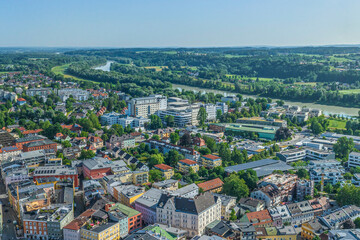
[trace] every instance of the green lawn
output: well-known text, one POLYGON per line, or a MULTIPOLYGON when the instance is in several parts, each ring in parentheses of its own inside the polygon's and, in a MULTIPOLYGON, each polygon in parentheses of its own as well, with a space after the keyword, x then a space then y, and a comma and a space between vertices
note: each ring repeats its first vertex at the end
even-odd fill
POLYGON ((345 129, 346 123, 347 122, 343 120, 339 120, 331 119, 332 120, 328 120, 330 121, 329 128, 332 129, 345 129))
POLYGON ((71 64, 63 64, 65 65, 56 66, 51 69, 51 71, 55 73, 55 74, 59 74, 64 76, 64 78, 71 78, 72 80, 81 81, 89 81, 94 83, 99 84, 98 82, 86 79, 81 78, 67 74, 65 72, 67 68, 71 64))
POLYGON ((296 85, 304 85, 315 86, 316 84, 316 82, 295 82, 296 85))
POLYGON ((348 90, 341 90, 338 92, 345 94, 356 94, 360 93, 360 89, 350 89, 348 90))
POLYGON ((242 79, 246 80, 244 79, 249 79, 254 80, 259 79, 259 81, 269 81, 273 80, 272 78, 256 77, 242 77, 239 75, 230 74, 226 74, 227 77, 233 79, 235 78, 240 80, 242 79))

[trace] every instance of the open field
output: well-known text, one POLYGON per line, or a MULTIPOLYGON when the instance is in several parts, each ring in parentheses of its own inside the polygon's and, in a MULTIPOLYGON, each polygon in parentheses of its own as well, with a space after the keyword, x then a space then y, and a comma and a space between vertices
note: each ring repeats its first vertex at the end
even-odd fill
POLYGON ((350 89, 348 90, 340 90, 339 92, 343 94, 359 94, 360 93, 360 89, 350 89))
POLYGON ((65 72, 67 68, 70 64, 66 64, 64 65, 56 66, 51 69, 51 71, 55 73, 55 74, 59 74, 64 76, 64 78, 70 78, 77 81, 89 81, 95 83, 99 84, 98 83, 98 82, 86 79, 81 78, 67 74, 65 72))
POLYGON ((316 82, 296 82, 293 84, 298 85, 303 85, 316 86, 316 82))
POLYGON ((155 69, 155 71, 161 71, 166 68, 168 68, 168 66, 147 66, 149 67, 145 67, 143 68, 150 69, 155 69))
POLYGON ((344 120, 340 120, 330 119, 332 120, 328 120, 330 121, 329 128, 332 129, 345 129, 346 123, 346 121, 344 120))
POLYGON ((241 77, 240 75, 226 74, 227 77, 231 79, 247 80, 248 79, 255 80, 259 79, 259 81, 268 81, 273 80, 272 78, 256 77, 241 77))

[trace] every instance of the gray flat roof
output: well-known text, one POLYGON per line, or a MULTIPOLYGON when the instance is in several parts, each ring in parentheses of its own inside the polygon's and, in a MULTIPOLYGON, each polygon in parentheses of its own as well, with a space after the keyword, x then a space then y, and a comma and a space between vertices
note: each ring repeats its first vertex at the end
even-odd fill
POLYGON ((225 170, 227 173, 238 172, 242 170, 252 169, 256 172, 258 177, 261 176, 265 176, 270 174, 275 170, 287 171, 288 170, 293 169, 292 167, 284 162, 279 160, 269 159, 262 159, 264 160, 260 160, 232 166, 226 167, 225 170))

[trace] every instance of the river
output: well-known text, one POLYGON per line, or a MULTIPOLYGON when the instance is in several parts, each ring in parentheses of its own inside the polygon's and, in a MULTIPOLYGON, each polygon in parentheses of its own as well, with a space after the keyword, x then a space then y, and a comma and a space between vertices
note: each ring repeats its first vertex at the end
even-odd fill
POLYGON ((114 62, 112 61, 107 61, 105 65, 94 67, 94 69, 99 70, 105 71, 109 72, 110 70, 111 64, 114 62))
MULTIPOLYGON (((285 101, 284 99, 285 104, 292 105, 296 105, 301 107, 305 107, 305 106, 310 108, 321 109, 325 115, 333 114, 337 114, 348 117, 349 116, 358 116, 358 112, 360 109, 356 108, 352 108, 336 106, 326 105, 313 103, 309 103, 290 101, 285 101)), ((212 92, 216 94, 221 94, 225 96, 228 95, 235 95, 235 93, 234 92, 219 90, 203 88, 177 84, 173 84, 173 89, 186 90, 191 90, 195 92, 212 92)), ((257 98, 259 97, 255 95, 251 95, 241 94, 244 98, 248 97, 257 98)), ((279 100, 280 99, 271 98, 275 101, 279 100)))
MULTIPOLYGON (((357 108, 352 108, 328 105, 312 103, 308 103, 292 101, 285 101, 284 99, 285 104, 292 105, 296 105, 301 107, 305 107, 305 106, 310 108, 321 109, 325 115, 334 114, 336 114, 348 117, 349 116, 358 116, 358 113, 359 109, 357 108)), ((216 94, 221 94, 225 96, 230 95, 234 95, 235 93, 234 92, 219 90, 203 88, 188 86, 187 85, 173 84, 173 89, 180 89, 191 90, 197 92, 212 92, 216 94)), ((104 65, 96 67, 94 69, 106 71, 110 71, 110 67, 113 62, 114 61, 106 61, 108 62, 104 65)), ((257 98, 259 97, 255 95, 251 95, 241 94, 242 96, 247 97, 257 98)), ((280 99, 271 98, 275 101, 279 100, 280 99)))

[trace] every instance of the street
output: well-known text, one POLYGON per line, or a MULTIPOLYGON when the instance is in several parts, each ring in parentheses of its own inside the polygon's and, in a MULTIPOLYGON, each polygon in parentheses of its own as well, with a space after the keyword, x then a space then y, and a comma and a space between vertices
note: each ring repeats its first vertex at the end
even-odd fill
POLYGON ((0 180, 0 199, 3 204, 3 234, 1 239, 4 240, 9 240, 16 239, 15 228, 13 221, 16 220, 16 214, 14 210, 10 207, 8 197, 6 193, 6 188, 1 178, 0 180), (9 220, 12 222, 8 223, 8 221, 9 220))

